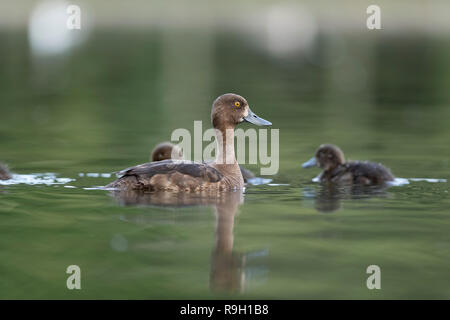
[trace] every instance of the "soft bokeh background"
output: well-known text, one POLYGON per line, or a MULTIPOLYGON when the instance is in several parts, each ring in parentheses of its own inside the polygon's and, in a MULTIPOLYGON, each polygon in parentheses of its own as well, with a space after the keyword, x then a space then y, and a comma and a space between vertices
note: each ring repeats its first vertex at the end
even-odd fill
MULTIPOLYGON (((449 179, 450 109, 450 4, 446 1, 376 1, 381 8, 382 30, 366 29, 366 9, 373 1, 75 1, 7 1, 0 2, 0 157, 17 174, 54 173, 59 177, 74 179, 66 185, 37 185, 21 184, 0 186, 0 298, 258 298, 450 298, 450 251, 448 182, 417 181, 368 194, 324 189, 310 181, 318 170, 302 171, 300 163, 310 158, 319 144, 329 142, 339 145, 350 159, 369 159, 387 164, 398 177, 449 179), (228 266, 243 278, 238 292, 210 292, 212 267, 218 263, 214 257, 216 219, 212 207, 165 208, 145 205, 122 206, 105 191, 83 189, 108 183, 113 177, 97 176, 146 161, 155 143, 168 139, 175 128, 193 129, 194 119, 209 123, 210 106, 216 95, 233 91, 246 97, 254 110, 280 130, 280 171, 271 178, 276 185, 248 186, 234 225, 234 255, 239 261, 228 266), (67 291, 65 268, 72 263, 82 268, 82 291, 67 291), (382 268, 382 291, 370 291, 365 287, 367 265, 376 264, 382 268), (67 5, 76 3, 81 9, 81 30, 66 30, 67 5)), ((246 166, 258 172, 259 166, 246 166)))

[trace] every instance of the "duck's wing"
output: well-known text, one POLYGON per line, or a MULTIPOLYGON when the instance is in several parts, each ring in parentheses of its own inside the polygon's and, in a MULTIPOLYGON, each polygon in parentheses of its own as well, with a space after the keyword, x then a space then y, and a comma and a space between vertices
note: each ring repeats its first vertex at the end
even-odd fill
POLYGON ((139 165, 125 169, 117 173, 120 177, 131 176, 137 176, 149 178, 157 174, 168 174, 177 172, 197 178, 201 178, 206 182, 218 182, 224 177, 218 170, 205 163, 199 163, 181 160, 163 160, 165 161, 152 162, 139 165))

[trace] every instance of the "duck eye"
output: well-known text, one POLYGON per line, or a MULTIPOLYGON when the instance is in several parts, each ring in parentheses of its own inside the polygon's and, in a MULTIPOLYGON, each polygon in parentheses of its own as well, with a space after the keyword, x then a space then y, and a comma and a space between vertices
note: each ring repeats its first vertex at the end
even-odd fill
POLYGON ((235 101, 234 104, 236 107, 240 107, 241 105, 242 104, 238 101, 235 101))

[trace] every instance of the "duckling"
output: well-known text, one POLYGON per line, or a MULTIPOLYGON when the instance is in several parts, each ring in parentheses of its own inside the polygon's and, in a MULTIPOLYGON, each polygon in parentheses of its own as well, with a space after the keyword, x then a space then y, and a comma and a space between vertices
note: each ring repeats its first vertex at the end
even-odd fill
POLYGON ((195 192, 213 190, 221 191, 242 189, 245 184, 234 153, 234 130, 235 126, 245 121, 261 126, 272 125, 269 121, 262 119, 252 112, 245 98, 237 94, 229 93, 219 96, 213 103, 211 114, 211 122, 216 131, 217 155, 215 160, 210 163, 199 163, 182 160, 166 160, 142 164, 122 170, 118 173, 121 177, 106 186, 106 188, 156 191, 161 190, 179 192, 195 192))
POLYGON ((314 157, 302 165, 303 168, 307 168, 317 166, 323 169, 323 171, 319 176, 319 180, 323 182, 352 183, 366 185, 373 185, 382 184, 389 181, 393 181, 394 177, 388 168, 376 163, 370 162, 353 161, 349 162, 345 162, 344 154, 339 147, 329 144, 325 144, 320 146, 316 152, 314 157))
POLYGON ((155 146, 151 153, 150 157, 150 161, 154 162, 159 161, 171 159, 183 159, 183 152, 181 148, 169 142, 163 142, 155 146))
POLYGON ((7 180, 12 178, 12 176, 7 166, 7 165, 0 163, 0 180, 7 180))
MULTIPOLYGON (((183 159, 183 153, 181 148, 169 142, 163 142, 154 147, 149 160, 154 161, 152 162, 159 161, 171 159, 183 159)), ((253 173, 249 170, 244 168, 240 165, 239 166, 245 183, 247 183, 249 179, 251 179, 255 177, 253 173)))

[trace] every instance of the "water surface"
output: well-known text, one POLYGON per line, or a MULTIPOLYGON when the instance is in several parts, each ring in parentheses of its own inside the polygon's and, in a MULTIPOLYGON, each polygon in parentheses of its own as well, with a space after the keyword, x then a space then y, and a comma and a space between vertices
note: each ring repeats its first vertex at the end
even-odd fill
MULTIPOLYGON (((277 299, 332 298, 375 299, 384 298, 450 298, 450 206, 447 180, 432 182, 410 178, 449 179, 449 129, 450 41, 428 37, 367 39, 354 35, 337 39, 321 38, 311 53, 288 58, 274 57, 237 34, 176 34, 160 32, 96 32, 86 43, 62 57, 49 59, 35 58, 30 52, 25 34, 18 32, 1 33, 0 64, 1 103, 0 156, 17 175, 16 184, 0 185, 0 298, 135 298, 139 299, 198 298, 273 298, 277 299), (95 188, 111 182, 113 172, 146 161, 154 144, 168 139, 175 128, 193 129, 194 119, 208 125, 211 102, 218 94, 231 91, 247 97, 254 111, 280 129, 280 169, 269 184, 248 185, 244 195, 228 195, 218 199, 169 196, 157 197, 121 195, 95 188), (301 169, 301 163, 310 158, 320 143, 338 144, 349 159, 371 160, 386 164, 397 177, 408 179, 409 183, 387 188, 330 188, 311 181, 319 171, 301 169), (82 290, 67 290, 65 268, 75 263, 82 269, 82 290), (382 290, 366 289, 366 267, 375 264, 382 268, 382 290)), ((258 174, 258 165, 246 165, 258 174)))

